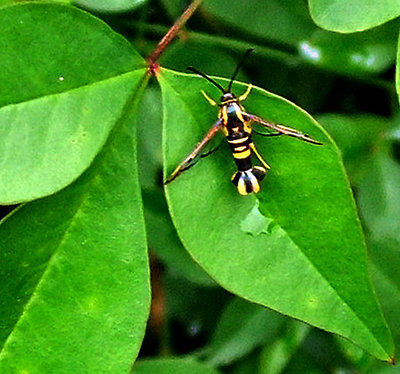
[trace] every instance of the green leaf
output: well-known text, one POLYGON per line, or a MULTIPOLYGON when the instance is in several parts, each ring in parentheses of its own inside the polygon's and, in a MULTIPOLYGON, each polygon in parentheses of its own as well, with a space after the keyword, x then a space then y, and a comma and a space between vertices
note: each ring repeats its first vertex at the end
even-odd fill
POLYGON ((311 32, 316 29, 308 13, 305 5, 302 0, 293 0, 284 2, 277 0, 271 0, 267 1, 259 0, 253 0, 251 6, 245 1, 236 1, 214 0, 204 2, 204 8, 223 23, 227 25, 230 29, 234 28, 241 32, 292 46, 298 45, 301 40, 308 38, 311 32))
POLYGON ((69 7, 52 4, 22 4, 0 10, 0 112, 0 204, 9 204, 36 199, 56 192, 72 182, 89 166, 105 142, 109 133, 120 117, 131 97, 133 88, 144 75, 144 61, 131 47, 129 43, 116 34, 103 23, 82 11, 69 7))
POLYGON ((195 361, 192 359, 166 358, 168 359, 159 359, 145 360, 137 362, 133 368, 132 374, 199 374, 218 374, 219 372, 217 370, 195 361))
POLYGON ((91 10, 97 12, 105 12, 109 13, 128 12, 133 10, 147 2, 147 0, 115 0, 111 1, 107 0, 74 0, 73 2, 77 5, 91 10))
POLYGON ((212 366, 217 366, 229 364, 247 355, 257 347, 272 339, 277 332, 283 321, 282 317, 275 313, 262 307, 249 303, 237 298, 235 298, 227 307, 223 314, 207 349, 208 352, 206 362, 212 366))
POLYGON ((400 0, 381 0, 377 1, 363 0, 309 0, 309 6, 311 15, 317 25, 325 29, 338 32, 351 32, 362 31, 377 26, 397 17, 400 15, 400 0))
POLYGON ((360 33, 348 35, 339 34, 322 30, 317 30, 299 44, 298 50, 300 55, 306 60, 315 65, 337 72, 348 75, 375 74, 383 72, 394 64, 396 52, 396 41, 399 27, 398 22, 392 22, 380 27, 360 33))
MULTIPOLYGON (((271 167, 258 195, 260 212, 274 223, 269 235, 264 234, 256 236, 245 233, 240 226, 257 203, 254 196, 241 197, 229 181, 235 169, 228 147, 202 160, 167 187, 167 196, 172 217, 183 244, 200 265, 224 288, 245 298, 329 331, 345 336, 382 360, 389 360, 393 353, 393 346, 390 334, 377 303, 368 278, 365 246, 354 203, 337 148, 312 118, 299 108, 285 100, 255 87, 245 103, 246 110, 271 121, 295 128, 322 142, 322 147, 285 137, 266 138, 254 136, 255 143, 271 167)), ((202 78, 162 70, 159 77, 164 100, 165 174, 169 173, 190 152, 216 119, 216 109, 209 106, 200 93, 202 89, 216 99, 221 93, 202 78)), ((245 85, 234 84, 233 91, 239 94, 245 91, 245 85)))
POLYGON ((126 114, 114 130, 108 142, 89 169, 72 185, 52 196, 21 206, 0 224, 0 323, 2 327, 0 339, 0 372, 5 374, 22 373, 38 374, 56 372, 62 374, 89 372, 120 373, 128 372, 140 347, 144 334, 150 303, 149 274, 143 216, 136 161, 136 151, 132 125, 133 119, 126 114))

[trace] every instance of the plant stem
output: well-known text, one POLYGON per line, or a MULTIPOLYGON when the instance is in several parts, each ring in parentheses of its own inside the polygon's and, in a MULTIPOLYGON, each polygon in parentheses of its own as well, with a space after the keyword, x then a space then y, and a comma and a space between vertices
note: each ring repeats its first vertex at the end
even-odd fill
POLYGON ((160 56, 175 37, 177 34, 199 6, 203 0, 193 0, 193 1, 177 20, 173 26, 169 30, 161 40, 153 52, 148 58, 147 60, 150 68, 155 65, 157 61, 160 56))

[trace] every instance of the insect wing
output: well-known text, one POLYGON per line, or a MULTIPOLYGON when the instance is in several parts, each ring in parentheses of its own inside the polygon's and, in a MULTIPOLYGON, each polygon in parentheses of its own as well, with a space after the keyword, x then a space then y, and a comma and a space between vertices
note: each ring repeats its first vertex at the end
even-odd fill
MULTIPOLYGON (((218 120, 211 128, 207 133, 204 138, 200 141, 194 149, 178 166, 170 175, 165 182, 166 185, 171 182, 179 176, 183 172, 193 166, 201 157, 205 157, 209 155, 215 151, 219 146, 218 139, 214 139, 218 142, 216 143, 210 141, 215 138, 215 136, 221 129, 222 125, 222 121, 218 120)), ((222 138, 216 137, 220 139, 222 138)))
POLYGON ((252 132, 262 136, 268 137, 273 136, 277 136, 284 135, 283 133, 279 132, 276 131, 269 127, 263 125, 257 122, 252 122, 251 124, 252 132))
POLYGON ((260 125, 264 128, 272 131, 269 135, 265 135, 261 132, 260 135, 269 136, 285 135, 287 136, 294 137, 307 142, 319 145, 323 144, 315 140, 309 136, 298 131, 292 128, 270 122, 267 121, 257 116, 246 113, 243 113, 244 118, 249 121, 250 121, 254 124, 260 125))

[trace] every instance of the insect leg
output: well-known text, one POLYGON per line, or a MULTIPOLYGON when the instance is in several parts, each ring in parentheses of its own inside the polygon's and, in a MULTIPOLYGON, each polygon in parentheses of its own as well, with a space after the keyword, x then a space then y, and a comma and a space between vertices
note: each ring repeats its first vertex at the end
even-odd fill
POLYGON ((215 106, 217 106, 217 103, 206 94, 205 91, 201 90, 201 92, 205 98, 210 104, 210 105, 215 106))
POLYGON ((249 145, 252 150, 258 159, 267 170, 271 168, 270 167, 262 157, 256 148, 254 144, 255 143, 250 143, 249 145))
POLYGON ((204 147, 214 136, 222 127, 222 120, 218 120, 211 128, 207 133, 203 139, 199 142, 195 148, 178 166, 165 181, 164 184, 168 184, 178 177, 178 175, 192 166, 193 166, 193 160, 198 156, 200 152, 204 147))
POLYGON ((249 94, 252 89, 253 86, 250 83, 245 93, 241 95, 238 99, 239 102, 246 100, 249 94))
POLYGON ((307 135, 300 132, 292 128, 268 122, 261 118, 257 116, 246 113, 243 113, 243 117, 247 120, 258 123, 263 126, 267 127, 285 135, 297 138, 304 141, 315 144, 319 145, 323 144, 313 139, 307 135))

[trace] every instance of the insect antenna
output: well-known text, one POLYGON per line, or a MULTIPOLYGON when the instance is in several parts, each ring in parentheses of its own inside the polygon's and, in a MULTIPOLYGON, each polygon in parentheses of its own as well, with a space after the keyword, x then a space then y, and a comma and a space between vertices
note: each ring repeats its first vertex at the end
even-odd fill
POLYGON ((218 88, 225 94, 227 91, 219 84, 211 78, 207 76, 207 75, 192 67, 187 67, 186 70, 193 72, 201 76, 210 82, 218 88))
POLYGON ((239 70, 243 64, 243 63, 248 56, 248 55, 255 49, 251 48, 247 50, 246 50, 238 64, 233 74, 228 86, 227 92, 231 92, 231 87, 234 80, 239 71, 239 70))

